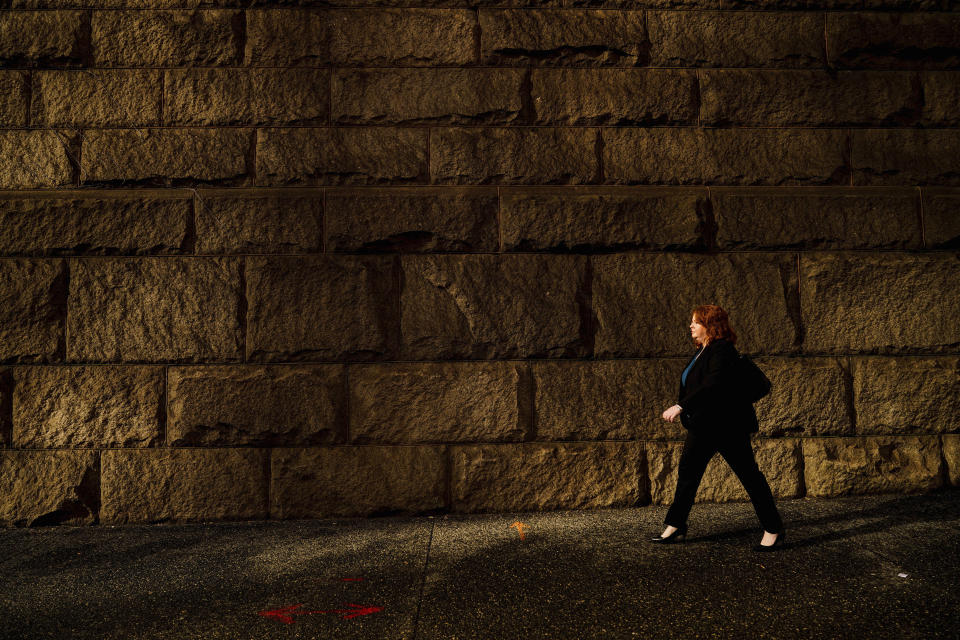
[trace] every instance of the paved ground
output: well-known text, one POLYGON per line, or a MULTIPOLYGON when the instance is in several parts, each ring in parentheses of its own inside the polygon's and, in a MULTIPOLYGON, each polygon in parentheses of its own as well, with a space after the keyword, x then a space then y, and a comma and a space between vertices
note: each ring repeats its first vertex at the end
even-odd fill
POLYGON ((646 540, 659 531, 665 507, 575 512, 493 514, 489 515, 111 527, 60 527, 26 530, 0 530, 0 638, 125 639, 365 638, 369 639, 752 638, 959 638, 960 630, 960 492, 951 490, 924 496, 880 496, 827 500, 806 499, 779 503, 788 529, 785 550, 771 555, 752 552, 761 535, 750 504, 696 505, 690 520, 690 540, 683 546, 654 546, 646 540), (523 541, 513 522, 525 524, 523 541), (285 609, 271 618, 258 612, 285 609))

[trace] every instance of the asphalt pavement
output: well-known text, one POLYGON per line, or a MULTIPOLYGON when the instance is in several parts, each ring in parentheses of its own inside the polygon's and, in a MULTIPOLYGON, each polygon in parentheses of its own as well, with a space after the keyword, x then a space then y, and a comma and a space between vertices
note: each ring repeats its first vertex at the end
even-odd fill
POLYGON ((661 530, 665 507, 559 512, 122 526, 59 527, 0 530, 0 639, 118 639, 432 639, 697 638, 879 638, 927 640, 960 636, 960 491, 953 489, 926 495, 780 501, 787 532, 782 551, 761 555, 750 550, 762 535, 750 503, 695 504, 685 544, 662 546, 647 542, 661 530))

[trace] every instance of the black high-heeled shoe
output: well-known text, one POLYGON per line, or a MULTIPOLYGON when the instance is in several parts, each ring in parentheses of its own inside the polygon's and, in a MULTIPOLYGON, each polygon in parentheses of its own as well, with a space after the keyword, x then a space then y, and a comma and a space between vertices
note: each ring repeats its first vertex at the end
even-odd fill
POLYGON ((785 530, 781 530, 778 534, 776 539, 772 545, 766 545, 758 544, 753 547, 753 551, 758 552, 770 552, 778 550, 782 547, 782 543, 785 536, 785 530))
POLYGON ((687 526, 685 523, 682 527, 678 527, 674 532, 667 536, 658 536, 651 539, 651 543, 668 544, 672 544, 678 542, 684 542, 687 534, 687 526))

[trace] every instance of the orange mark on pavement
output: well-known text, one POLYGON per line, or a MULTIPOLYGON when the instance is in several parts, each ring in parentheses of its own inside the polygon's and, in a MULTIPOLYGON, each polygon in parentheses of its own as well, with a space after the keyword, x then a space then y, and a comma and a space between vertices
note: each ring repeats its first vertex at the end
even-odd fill
POLYGON ((520 536, 522 542, 525 538, 523 529, 528 526, 518 521, 511 525, 512 528, 517 528, 520 536))

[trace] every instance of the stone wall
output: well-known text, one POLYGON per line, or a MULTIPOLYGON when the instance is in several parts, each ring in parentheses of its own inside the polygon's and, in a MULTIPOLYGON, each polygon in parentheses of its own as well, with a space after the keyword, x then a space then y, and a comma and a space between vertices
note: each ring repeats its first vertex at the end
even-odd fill
MULTIPOLYGON (((754 446, 779 498, 921 491, 960 483, 960 3, 946 0, 637 0, 289 0, 4 0, 0 23, 0 524, 106 523, 574 508, 661 504, 670 499, 683 431, 658 417, 675 400, 679 374, 691 351, 686 328, 692 306, 713 301, 729 309, 745 350, 770 373, 776 391, 757 405, 762 427, 754 446)), ((729 468, 715 460, 700 491, 701 500, 745 499, 729 468)))

